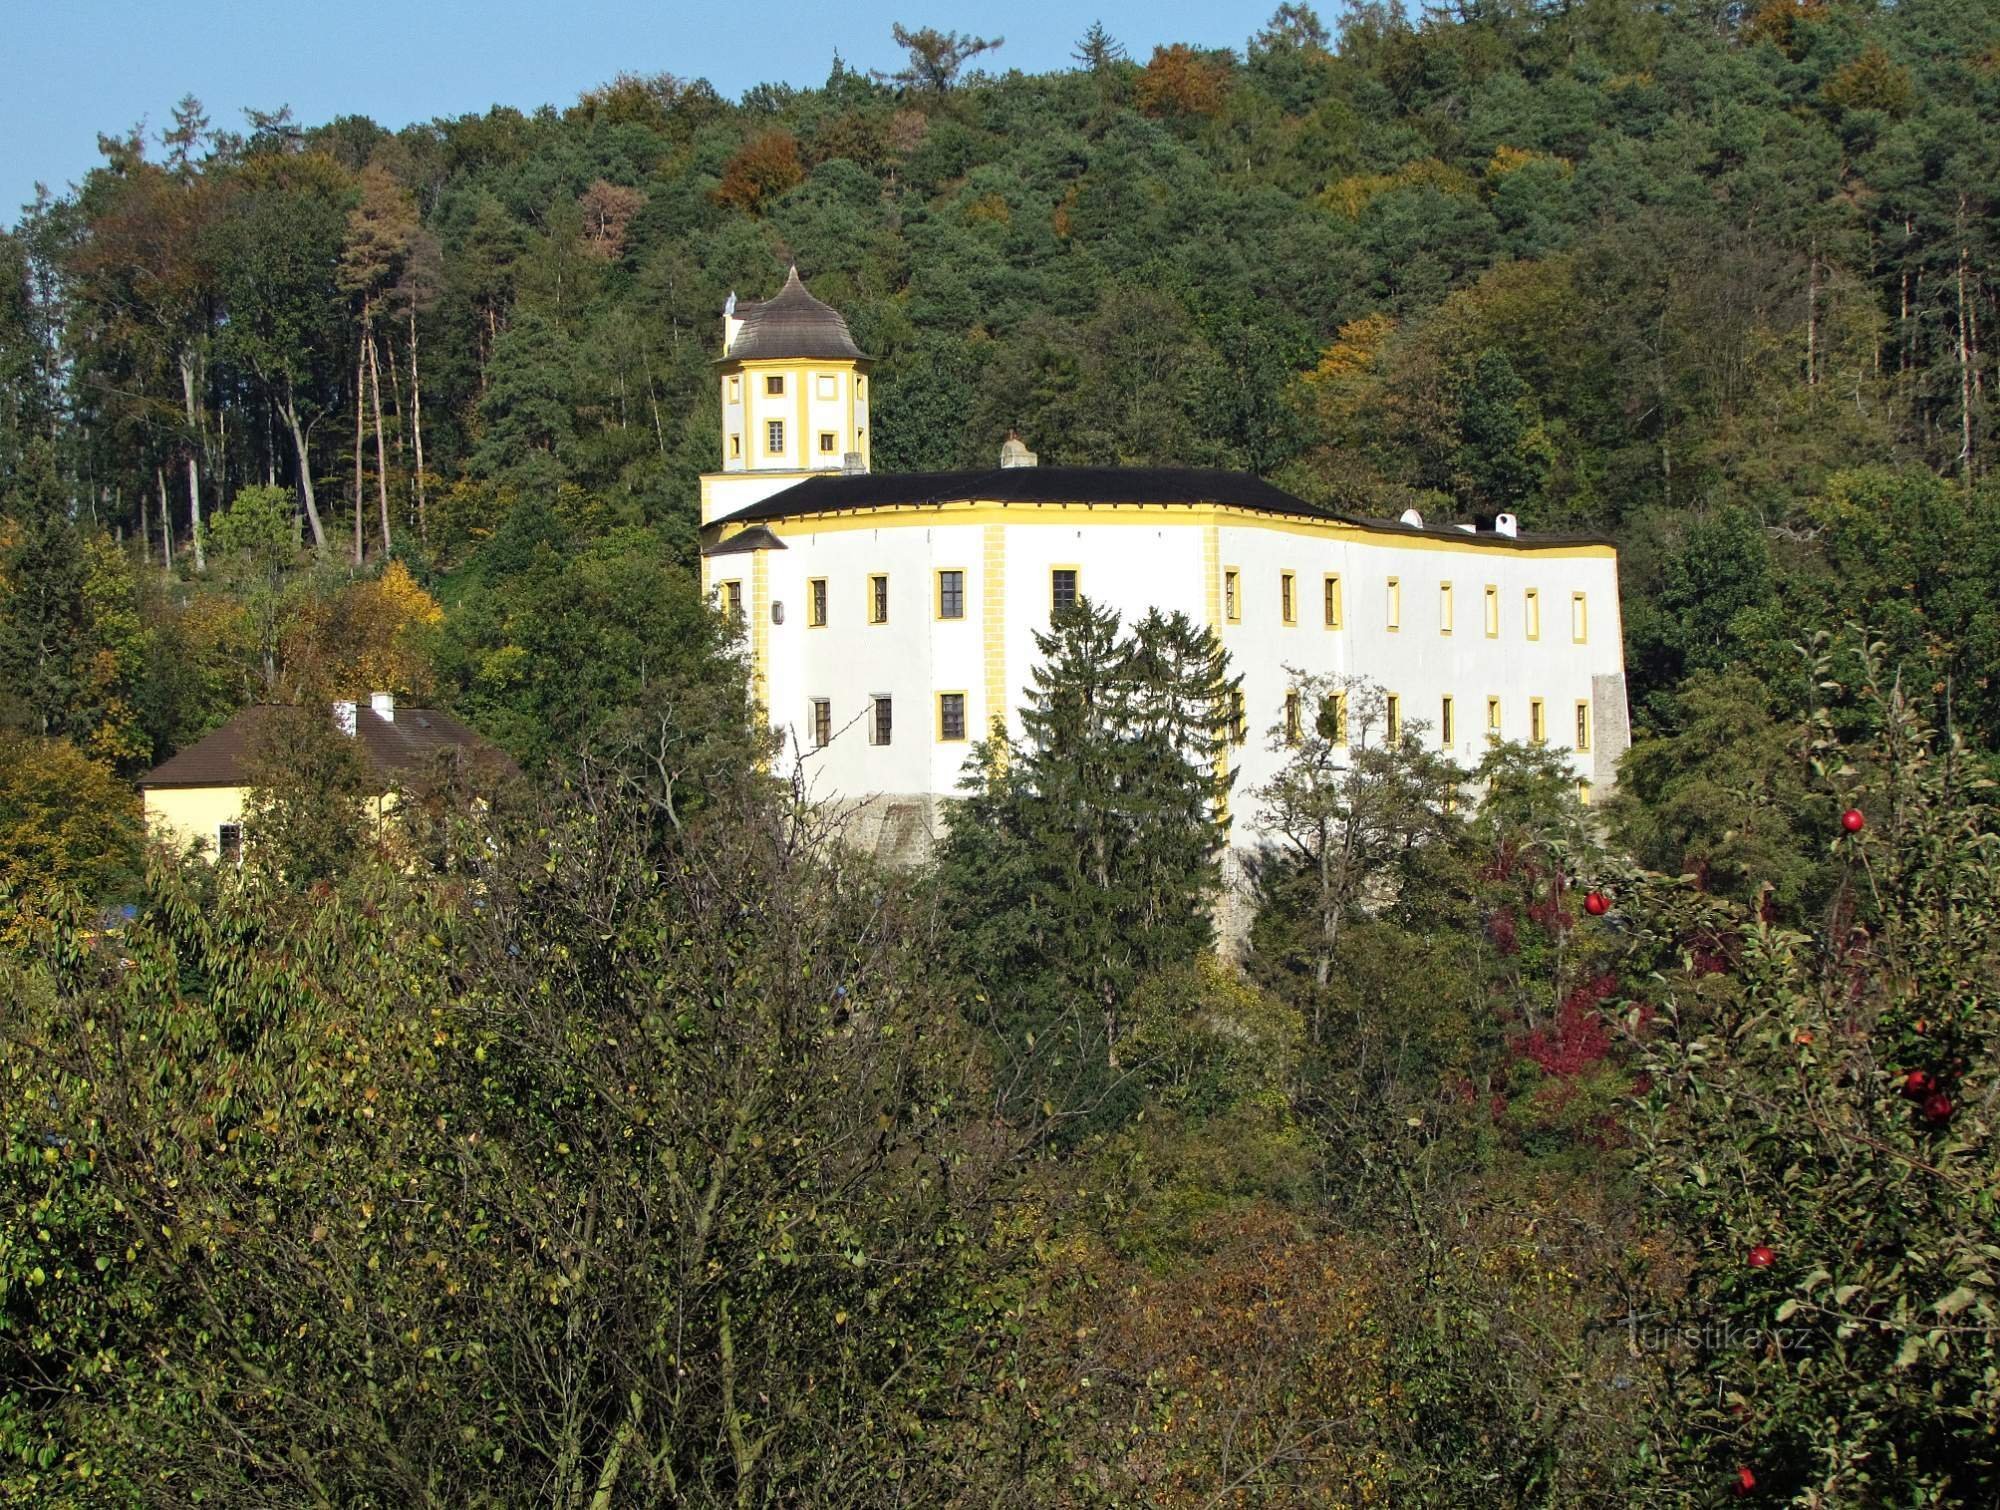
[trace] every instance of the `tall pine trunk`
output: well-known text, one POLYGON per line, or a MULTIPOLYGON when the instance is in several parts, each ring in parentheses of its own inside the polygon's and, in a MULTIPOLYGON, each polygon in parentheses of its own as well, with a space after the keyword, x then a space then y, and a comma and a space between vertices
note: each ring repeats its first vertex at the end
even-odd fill
POLYGON ((171 511, 168 488, 163 467, 156 466, 156 478, 159 499, 163 540, 163 571, 171 574, 174 554, 171 520, 171 511))
POLYGON ((205 547, 202 537, 202 518, 199 467, 200 435, 195 393, 195 362, 191 352, 183 351, 179 358, 184 400, 184 410, 190 436, 187 457, 187 472, 190 515, 190 532, 196 572, 205 572, 205 547))
POLYGON ((353 564, 361 567, 364 558, 363 537, 363 459, 366 343, 365 334, 357 350, 355 385, 355 414, 353 460, 353 564))
POLYGON ((282 407, 296 454, 300 486, 307 519, 316 553, 324 554, 326 543, 323 522, 318 510, 306 434, 299 419, 292 391, 289 384, 285 391, 282 407))
POLYGON ((366 328, 365 341, 372 403, 377 459, 377 476, 382 546, 382 553, 386 558, 392 547, 390 508, 387 481, 387 459, 380 386, 380 377, 376 346, 371 328, 366 328))
POLYGON ((418 361, 418 324, 416 310, 413 303, 409 313, 409 351, 412 386, 411 426, 415 461, 415 487, 420 541, 428 546, 426 484, 421 417, 421 391, 418 361))

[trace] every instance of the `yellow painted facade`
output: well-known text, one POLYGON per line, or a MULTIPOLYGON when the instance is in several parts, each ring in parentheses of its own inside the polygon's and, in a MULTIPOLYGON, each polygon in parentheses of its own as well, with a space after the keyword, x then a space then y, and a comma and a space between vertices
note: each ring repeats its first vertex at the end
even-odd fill
MULTIPOLYGON (((240 786, 150 787, 142 791, 143 811, 147 835, 185 853, 199 845, 211 859, 218 854, 220 828, 226 824, 242 825, 251 787, 240 786)), ((365 799, 365 814, 371 826, 377 829, 394 814, 398 795, 392 791, 365 799)))
POLYGON ((147 833, 183 851, 202 843, 211 856, 217 852, 219 828, 224 824, 242 823, 247 788, 237 787, 195 787, 147 788, 142 795, 147 833))

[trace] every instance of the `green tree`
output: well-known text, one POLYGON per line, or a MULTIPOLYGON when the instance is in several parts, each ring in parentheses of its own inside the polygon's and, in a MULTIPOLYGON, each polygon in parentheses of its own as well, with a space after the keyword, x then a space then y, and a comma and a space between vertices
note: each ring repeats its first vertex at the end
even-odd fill
POLYGON ((939 857, 943 890, 959 926, 960 965, 989 995, 1008 1034, 1045 1033, 1058 1023, 1084 1057, 1118 1065, 1121 1012, 1136 982, 1155 970, 1193 958, 1211 946, 1226 784, 1218 759, 1237 682, 1213 633, 1177 615, 1150 613, 1123 636, 1117 614, 1080 599, 1036 639, 1040 655, 1021 714, 1023 738, 1018 746, 1000 729, 974 749, 939 857))
POLYGON ((989 39, 926 27, 911 29, 892 22, 892 38, 907 51, 908 61, 904 68, 883 77, 905 88, 938 96, 948 93, 956 82, 964 65, 974 57, 1002 46, 1005 38, 996 37, 989 39))
POLYGON ((266 707, 256 722, 244 763, 244 856, 268 882, 298 893, 343 875, 363 853, 371 836, 369 802, 380 790, 354 736, 341 732, 325 705, 266 707))
MULTIPOLYGON (((1849 1503, 1983 1503, 2000 1491, 1991 1360, 2000 1329, 1993 1261, 2000 1237, 1988 1191, 1995 1173, 1994 1094, 2000 840, 1959 738, 1934 728, 1869 651, 1862 654, 1867 730, 1843 740, 1826 705, 1808 723, 1817 827, 1840 878, 1838 906, 1810 933, 1764 921, 1747 905, 1649 877, 1620 899, 1636 962, 1650 970, 1644 1011, 1634 1010, 1653 1091, 1635 1125, 1643 1138, 1641 1172, 1690 1265, 1685 1288, 1667 1319, 1673 1386, 1657 1429, 1656 1477, 1663 1492, 1713 1498, 1746 1471, 1761 1496, 1849 1503), (1865 813, 1868 826, 1850 834, 1835 820, 1846 806, 1865 813)), ((1822 653, 1815 681, 1834 689, 1833 661, 1822 653)))

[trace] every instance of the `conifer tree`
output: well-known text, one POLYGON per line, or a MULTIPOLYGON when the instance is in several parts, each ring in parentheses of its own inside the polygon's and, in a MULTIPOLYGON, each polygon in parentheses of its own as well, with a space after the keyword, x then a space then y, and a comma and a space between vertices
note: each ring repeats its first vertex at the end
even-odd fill
POLYGON ((1045 1032, 1053 1023, 1115 1069, 1123 1004, 1138 982, 1159 968, 1186 962, 1212 945, 1226 779, 1218 776, 1217 756, 1235 683, 1215 635, 1182 616, 1151 613, 1124 636, 1116 613, 1081 600, 1036 639, 1041 661, 1032 674, 1018 747, 1001 731, 975 750, 940 858, 965 972, 985 989, 1006 1032, 1045 1032))

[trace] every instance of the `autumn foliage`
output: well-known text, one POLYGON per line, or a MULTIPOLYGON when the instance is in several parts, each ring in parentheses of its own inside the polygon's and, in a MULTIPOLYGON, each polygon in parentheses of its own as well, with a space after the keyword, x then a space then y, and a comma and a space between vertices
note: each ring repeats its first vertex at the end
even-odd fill
POLYGON ((768 200, 776 198, 803 182, 805 175, 796 137, 787 130, 772 130, 752 139, 727 160, 720 185, 712 193, 719 204, 756 214, 768 200))

